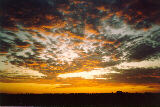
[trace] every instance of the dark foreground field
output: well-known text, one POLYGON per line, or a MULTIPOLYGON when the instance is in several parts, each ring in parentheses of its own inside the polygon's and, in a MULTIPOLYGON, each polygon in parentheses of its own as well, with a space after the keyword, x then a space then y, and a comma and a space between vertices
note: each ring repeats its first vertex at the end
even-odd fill
POLYGON ((137 93, 132 94, 130 93, 108 93, 104 94, 0 94, 0 105, 3 106, 45 106, 64 107, 160 107, 160 94, 156 93, 147 93, 143 94, 137 93))

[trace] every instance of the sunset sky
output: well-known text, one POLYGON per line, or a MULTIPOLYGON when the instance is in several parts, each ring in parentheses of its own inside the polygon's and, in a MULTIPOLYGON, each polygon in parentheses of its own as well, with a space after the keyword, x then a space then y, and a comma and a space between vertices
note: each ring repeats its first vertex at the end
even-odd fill
POLYGON ((109 93, 119 91, 132 92, 160 92, 160 0, 0 0, 0 93, 109 93))

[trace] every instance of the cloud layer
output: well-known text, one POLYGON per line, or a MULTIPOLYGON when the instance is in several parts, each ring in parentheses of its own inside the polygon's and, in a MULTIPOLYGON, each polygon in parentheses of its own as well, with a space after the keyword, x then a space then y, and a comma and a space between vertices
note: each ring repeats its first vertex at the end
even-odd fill
POLYGON ((160 66, 159 61, 160 55, 160 21, 159 17, 160 13, 160 2, 156 0, 111 0, 40 0, 0 0, 0 59, 0 77, 3 77, 3 80, 12 79, 10 80, 23 79, 41 78, 44 79, 55 79, 55 81, 65 81, 57 78, 62 76, 69 75, 69 77, 74 77, 86 79, 94 79, 99 78, 98 81, 102 79, 103 83, 110 82, 135 83, 160 83, 160 77, 159 72, 160 66))

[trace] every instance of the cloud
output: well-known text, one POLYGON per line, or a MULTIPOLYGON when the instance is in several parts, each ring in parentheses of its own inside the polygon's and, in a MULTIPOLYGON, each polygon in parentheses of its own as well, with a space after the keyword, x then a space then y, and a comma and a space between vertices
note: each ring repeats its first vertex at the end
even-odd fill
POLYGON ((115 14, 122 18, 129 24, 135 26, 133 27, 137 29, 146 28, 150 28, 151 26, 150 22, 151 23, 154 23, 159 24, 159 19, 158 17, 160 12, 159 5, 160 5, 159 1, 145 0, 134 0, 136 1, 128 0, 117 0, 111 1, 105 0, 95 1, 97 0, 92 0, 93 4, 97 7, 104 7, 103 11, 104 10, 108 10, 114 14, 115 14))
POLYGON ((26 27, 33 28, 39 27, 44 30, 46 30, 63 23, 64 20, 69 19, 72 21, 70 22, 82 21, 81 24, 84 23, 82 19, 81 18, 85 19, 88 24, 92 24, 96 27, 100 25, 99 20, 103 17, 113 18, 111 17, 115 15, 116 15, 127 22, 127 24, 133 25, 135 29, 140 29, 142 28, 147 29, 153 26, 151 25, 154 24, 159 24, 159 15, 160 11, 159 6, 160 3, 156 0, 157 1, 145 0, 134 0, 136 1, 128 0, 111 0, 113 1, 106 0, 102 0, 96 1, 98 0, 79 1, 63 0, 59 1, 55 0, 44 0, 46 1, 38 0, 29 0, 27 1, 23 0, 19 1, 15 0, 14 1, 10 0, 1 0, 1 8, 2 12, 1 19, 2 20, 1 26, 12 29, 17 29, 17 24, 20 24, 26 27))
POLYGON ((118 65, 116 65, 116 68, 121 69, 125 69, 138 68, 160 68, 160 59, 151 59, 153 60, 149 59, 151 60, 146 60, 138 62, 125 62, 121 63, 118 65))
POLYGON ((57 6, 61 4, 64 4, 66 0, 63 0, 63 2, 59 2, 53 1, 53 3, 54 5, 51 4, 51 0, 50 2, 46 1, 38 0, 28 0, 27 2, 24 0, 19 1, 15 0, 16 1, 8 0, 2 0, 1 3, 2 3, 1 10, 2 8, 2 13, 1 20, 3 20, 1 24, 4 28, 17 29, 18 29, 17 26, 18 23, 22 24, 25 27, 42 27, 42 29, 45 28, 43 29, 50 27, 48 28, 52 27, 49 25, 53 25, 54 22, 54 26, 59 20, 60 17, 61 19, 61 15, 57 10, 57 6))
POLYGON ((71 73, 61 74, 56 77, 65 78, 63 79, 68 78, 78 78, 78 77, 86 79, 106 79, 108 78, 103 78, 100 76, 110 74, 118 73, 120 72, 113 71, 109 68, 93 68, 95 69, 88 72, 84 71, 83 72, 71 73))
MULTIPOLYGON (((143 84, 144 83, 159 83, 160 81, 160 74, 159 76, 160 68, 159 59, 149 59, 151 60, 147 60, 136 62, 124 62, 116 65, 111 68, 117 72, 119 72, 119 74, 109 75, 111 77, 110 82, 131 83, 143 84)), ((105 79, 105 76, 104 77, 105 79)))
POLYGON ((6 60, 6 57, 2 57, 1 55, 1 59, 0 66, 1 64, 0 71, 0 77, 5 78, 22 78, 20 77, 25 78, 43 78, 47 76, 43 74, 38 71, 32 70, 28 68, 22 67, 20 67, 13 65, 6 60))
POLYGON ((133 68, 131 69, 125 69, 127 70, 123 69, 125 70, 121 69, 120 69, 116 71, 120 71, 120 75, 113 75, 111 76, 113 80, 113 81, 125 83, 133 83, 140 84, 151 83, 149 84, 155 83, 159 83, 160 81, 159 72, 159 68, 154 68, 156 69, 150 68, 145 69, 147 68, 133 68))
POLYGON ((96 79, 97 81, 106 80, 105 82, 131 82, 135 83, 146 82, 159 82, 159 77, 158 73, 154 73, 159 70, 159 59, 155 60, 146 60, 154 57, 159 58, 160 48, 160 39, 159 32, 160 34, 159 17, 159 0, 150 1, 152 0, 99 0, 80 0, 76 1, 68 0, 29 0, 27 1, 23 0, 19 1, 15 0, 0 0, 0 27, 2 28, 0 31, 0 53, 1 57, 6 57, 8 64, 1 61, 0 63, 3 69, 1 67, 1 76, 7 77, 24 78, 30 78, 32 76, 36 78, 43 78, 44 75, 48 79, 52 78, 57 79, 58 72, 63 77, 80 77, 86 79, 96 79), (149 70, 153 71, 150 74, 145 74, 149 70), (100 75, 100 77, 96 76, 100 75))

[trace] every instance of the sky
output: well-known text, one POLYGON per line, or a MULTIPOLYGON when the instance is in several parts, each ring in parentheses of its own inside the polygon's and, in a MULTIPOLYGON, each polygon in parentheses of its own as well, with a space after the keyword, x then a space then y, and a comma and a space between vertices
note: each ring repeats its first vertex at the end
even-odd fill
POLYGON ((160 17, 160 0, 88 0, 0 0, 0 93, 108 93, 120 91, 135 93, 136 92, 140 93, 147 92, 160 92, 160 17))

